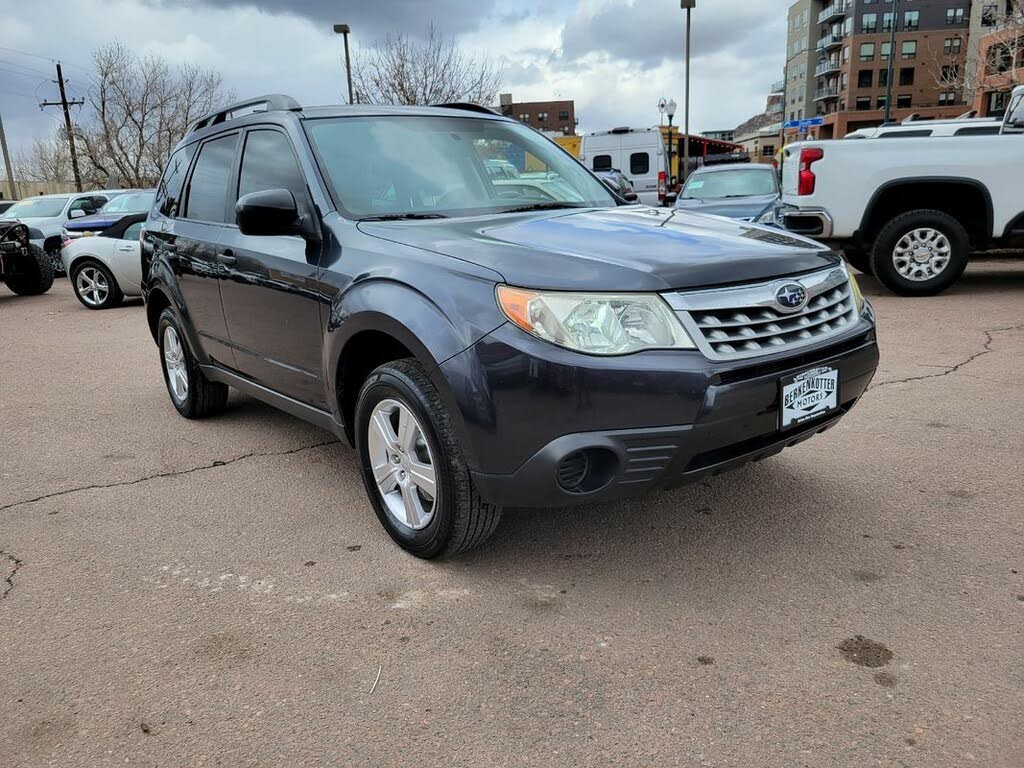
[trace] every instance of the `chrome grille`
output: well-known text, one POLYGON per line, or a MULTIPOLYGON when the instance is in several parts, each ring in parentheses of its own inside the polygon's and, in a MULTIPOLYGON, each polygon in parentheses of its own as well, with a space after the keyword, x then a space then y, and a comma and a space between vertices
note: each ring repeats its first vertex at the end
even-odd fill
POLYGON ((837 268, 792 279, 784 279, 756 285, 669 294, 666 298, 701 351, 711 359, 732 360, 778 352, 822 340, 852 325, 856 320, 856 307, 849 280, 844 270, 837 268), (801 285, 807 293, 807 303, 795 310, 788 310, 777 302, 776 295, 779 288, 794 283, 801 285))

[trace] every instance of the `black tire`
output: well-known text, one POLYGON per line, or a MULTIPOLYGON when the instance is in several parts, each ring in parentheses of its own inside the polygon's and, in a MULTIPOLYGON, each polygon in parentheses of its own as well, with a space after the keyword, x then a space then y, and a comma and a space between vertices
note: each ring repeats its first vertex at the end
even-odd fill
POLYGON ((449 557, 468 551, 482 544, 495 530, 500 520, 501 508, 482 499, 474 485, 449 414, 423 367, 416 360, 406 359, 385 364, 372 371, 361 388, 355 410, 355 440, 365 487, 378 519, 395 542, 415 556, 426 559, 449 557), (368 446, 368 427, 374 408, 384 399, 394 400, 409 408, 418 421, 434 461, 435 474, 438 491, 432 511, 433 516, 424 528, 417 530, 405 526, 389 512, 374 478, 368 446))
POLYGON ((61 246, 53 247, 46 251, 46 254, 50 260, 52 270, 54 277, 64 275, 64 268, 61 251, 61 246))
POLYGON ((868 275, 872 275, 871 264, 871 254, 859 248, 852 247, 844 249, 843 254, 845 259, 848 264, 861 273, 868 275))
POLYGON ((200 419, 216 415, 224 411, 227 404, 229 389, 225 384, 208 380, 202 372, 186 341, 179 322, 172 308, 167 308, 160 314, 157 336, 164 379, 172 404, 181 415, 190 419, 200 419), (187 390, 183 398, 178 399, 172 387, 165 356, 166 329, 172 328, 180 343, 187 377, 187 390))
POLYGON ((107 309, 119 306, 123 301, 124 296, 112 273, 100 262, 90 259, 85 259, 75 263, 69 276, 75 294, 82 305, 91 310, 107 309), (79 274, 87 268, 101 272, 109 287, 106 298, 101 303, 89 303, 79 291, 79 274))
POLYGON ((30 258, 19 260, 20 274, 7 276, 5 281, 9 289, 17 295, 38 295, 46 293, 52 286, 54 279, 51 262, 49 258, 40 247, 30 244, 29 246, 30 258))
POLYGON ((936 210, 916 210, 896 216, 883 227, 875 241, 872 256, 872 271, 882 284, 898 295, 911 296, 935 295, 949 288, 963 273, 968 263, 970 251, 969 237, 964 227, 950 215, 936 210), (901 274, 894 263, 895 249, 902 239, 919 229, 930 229, 940 233, 949 242, 949 258, 944 267, 929 279, 913 280, 901 274))

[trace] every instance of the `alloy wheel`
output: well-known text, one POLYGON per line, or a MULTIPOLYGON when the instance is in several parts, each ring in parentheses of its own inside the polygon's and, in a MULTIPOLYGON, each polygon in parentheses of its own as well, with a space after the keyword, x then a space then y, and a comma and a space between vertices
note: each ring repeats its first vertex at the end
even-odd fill
POLYGON ((163 355, 168 384, 172 397, 179 405, 186 400, 188 393, 189 381, 184 347, 175 329, 168 325, 163 332, 163 355))
POLYGON ((437 483, 434 458, 421 425, 409 407, 394 399, 384 399, 375 406, 367 426, 367 446, 374 479, 388 514, 402 526, 415 530, 421 530, 431 523, 438 503, 437 483))
POLYGON ((107 278, 101 270, 93 266, 86 266, 79 270, 76 279, 76 290, 84 302, 90 306, 97 307, 103 304, 110 295, 110 286, 107 278))
POLYGON ((951 245, 945 234, 933 228, 926 227, 912 230, 901 237, 894 248, 892 256, 894 267, 901 276, 909 280, 919 282, 929 280, 941 274, 949 264, 951 256, 951 245))

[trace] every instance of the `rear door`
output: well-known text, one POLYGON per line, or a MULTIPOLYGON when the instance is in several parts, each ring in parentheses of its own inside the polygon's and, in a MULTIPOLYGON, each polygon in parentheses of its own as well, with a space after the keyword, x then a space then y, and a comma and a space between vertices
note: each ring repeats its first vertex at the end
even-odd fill
POLYGON ((230 343, 221 300, 220 282, 227 272, 219 257, 218 246, 228 227, 228 211, 234 200, 229 201, 230 187, 240 136, 238 131, 209 139, 200 144, 183 195, 183 212, 181 218, 172 220, 169 242, 174 252, 179 270, 178 284, 185 301, 185 309, 205 351, 213 360, 233 368, 235 360, 230 343))
MULTIPOLYGON (((325 398, 322 376, 322 331, 319 312, 317 271, 321 244, 296 236, 246 236, 232 223, 220 242, 220 256, 228 262, 222 289, 223 307, 238 370, 257 383, 309 404, 324 406, 325 398)), ((273 189, 286 189, 294 195, 300 214, 313 220, 316 214, 289 137, 280 129, 263 126, 247 130, 233 196, 234 200, 249 193, 273 189)))

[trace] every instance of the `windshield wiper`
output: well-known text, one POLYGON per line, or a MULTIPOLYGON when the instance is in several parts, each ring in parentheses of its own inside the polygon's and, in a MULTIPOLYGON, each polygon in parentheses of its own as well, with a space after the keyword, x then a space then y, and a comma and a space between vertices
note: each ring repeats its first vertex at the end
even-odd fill
POLYGON ((589 206, 574 203, 562 202, 545 202, 541 203, 533 204, 500 211, 502 213, 516 213, 538 211, 562 209, 582 208, 589 206))
POLYGON ((382 214, 358 218, 360 222, 391 221, 408 220, 443 219, 449 217, 442 214, 434 213, 411 213, 382 214))

